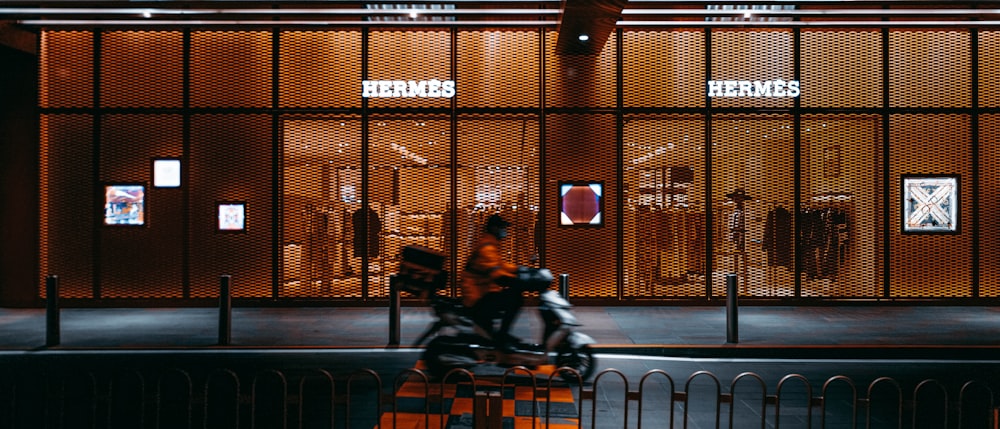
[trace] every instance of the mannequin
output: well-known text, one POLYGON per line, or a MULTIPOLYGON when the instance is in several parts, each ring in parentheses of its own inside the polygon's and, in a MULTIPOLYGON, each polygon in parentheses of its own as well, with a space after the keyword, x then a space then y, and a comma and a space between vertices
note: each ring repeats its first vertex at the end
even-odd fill
POLYGON ((745 201, 753 199, 742 188, 738 188, 725 196, 737 205, 728 218, 729 240, 734 243, 735 250, 733 258, 733 272, 742 276, 742 293, 746 293, 747 271, 746 232, 746 222, 745 201))

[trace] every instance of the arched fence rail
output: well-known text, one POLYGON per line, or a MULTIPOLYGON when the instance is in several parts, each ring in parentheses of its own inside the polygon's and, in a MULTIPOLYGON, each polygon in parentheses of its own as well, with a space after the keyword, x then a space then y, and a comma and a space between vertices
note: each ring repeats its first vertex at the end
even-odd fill
POLYGON ((405 369, 389 380, 372 369, 345 371, 329 369, 219 368, 171 368, 140 370, 122 368, 91 371, 69 369, 19 370, 0 373, 0 429, 27 428, 231 429, 244 428, 458 428, 497 429, 506 427, 527 428, 826 428, 965 428, 997 429, 998 405, 993 386, 977 380, 962 381, 927 379, 915 383, 880 377, 863 385, 842 374, 818 381, 793 373, 778 380, 767 380, 753 372, 742 372, 727 383, 709 371, 698 371, 682 380, 656 368, 634 381, 617 369, 601 370, 590 383, 582 383, 573 369, 561 368, 549 375, 540 375, 520 366, 508 369, 502 376, 478 377, 470 370, 454 370, 437 380, 418 369, 405 369), (552 401, 552 395, 559 390, 572 393, 572 410, 552 401), (450 415, 449 408, 461 400, 471 401, 469 416, 450 415), (515 396, 519 404, 516 417, 504 403, 515 396), (466 392, 464 399, 457 399, 456 392, 466 392))

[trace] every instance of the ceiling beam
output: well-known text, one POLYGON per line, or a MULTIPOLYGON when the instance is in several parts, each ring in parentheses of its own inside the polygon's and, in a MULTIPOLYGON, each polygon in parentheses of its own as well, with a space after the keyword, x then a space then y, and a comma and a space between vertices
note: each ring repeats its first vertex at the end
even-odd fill
POLYGON ((562 54, 575 55, 591 55, 599 53, 616 27, 616 23, 621 19, 622 12, 629 0, 564 0, 563 14, 559 28, 559 34, 557 42, 557 51, 562 54), (580 36, 586 36, 586 40, 581 40, 580 36))
POLYGON ((12 22, 8 21, 0 21, 0 45, 7 46, 33 55, 37 55, 37 34, 33 32, 24 29, 12 22))

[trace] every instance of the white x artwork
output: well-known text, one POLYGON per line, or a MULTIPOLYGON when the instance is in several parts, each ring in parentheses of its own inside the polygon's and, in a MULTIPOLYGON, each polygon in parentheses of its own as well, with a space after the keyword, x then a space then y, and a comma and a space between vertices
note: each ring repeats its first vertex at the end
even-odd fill
POLYGON ((958 182, 956 177, 928 177, 918 178, 908 177, 903 179, 904 203, 903 210, 904 232, 956 232, 958 224, 958 182))

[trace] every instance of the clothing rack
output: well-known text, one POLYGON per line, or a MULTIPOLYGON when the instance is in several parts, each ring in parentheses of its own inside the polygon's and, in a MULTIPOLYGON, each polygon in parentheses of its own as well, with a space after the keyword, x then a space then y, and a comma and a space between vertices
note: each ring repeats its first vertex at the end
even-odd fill
POLYGON ((704 276, 706 267, 703 256, 705 252, 705 233, 706 223, 703 204, 689 203, 683 206, 667 206, 656 204, 639 204, 631 207, 636 217, 636 237, 637 249, 635 262, 639 286, 651 295, 655 285, 680 284, 689 281, 692 276, 699 277, 704 276))

